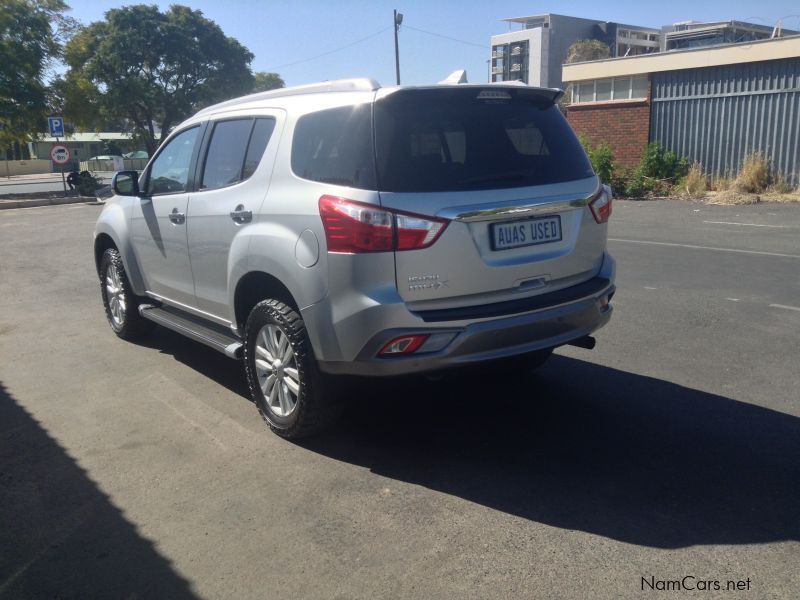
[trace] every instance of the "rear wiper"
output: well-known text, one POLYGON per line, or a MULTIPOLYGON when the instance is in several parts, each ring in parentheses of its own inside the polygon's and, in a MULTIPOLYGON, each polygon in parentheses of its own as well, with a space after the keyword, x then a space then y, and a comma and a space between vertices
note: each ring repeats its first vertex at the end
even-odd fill
POLYGON ((514 171, 510 172, 492 174, 458 181, 459 184, 472 184, 485 183, 499 181, 516 181, 528 178, 531 174, 527 171, 514 171))

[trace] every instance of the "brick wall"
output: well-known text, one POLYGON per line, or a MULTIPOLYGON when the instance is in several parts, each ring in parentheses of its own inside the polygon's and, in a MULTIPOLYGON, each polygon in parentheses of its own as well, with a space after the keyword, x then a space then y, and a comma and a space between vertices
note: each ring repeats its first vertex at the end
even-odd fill
POLYGON ((567 119, 577 134, 587 137, 595 144, 606 142, 612 150, 615 160, 615 165, 619 167, 633 167, 637 165, 649 139, 650 115, 650 104, 648 100, 601 102, 569 105, 567 112, 567 119))

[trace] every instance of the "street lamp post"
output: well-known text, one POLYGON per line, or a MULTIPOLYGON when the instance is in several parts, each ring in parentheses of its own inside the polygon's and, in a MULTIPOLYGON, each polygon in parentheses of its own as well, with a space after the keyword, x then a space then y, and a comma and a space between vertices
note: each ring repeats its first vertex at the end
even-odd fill
POLYGON ((400 71, 399 54, 398 33, 399 27, 402 23, 403 19, 403 13, 398 13, 396 9, 394 11, 394 17, 393 21, 394 29, 395 56, 396 66, 396 81, 397 85, 400 85, 400 71))

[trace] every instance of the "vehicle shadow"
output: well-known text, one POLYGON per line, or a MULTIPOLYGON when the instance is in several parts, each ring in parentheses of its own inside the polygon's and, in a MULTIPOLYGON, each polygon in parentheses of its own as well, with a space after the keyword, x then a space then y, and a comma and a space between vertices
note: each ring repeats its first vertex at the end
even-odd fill
POLYGON ((516 377, 474 376, 437 381, 361 382, 342 426, 327 435, 301 443, 304 447, 334 459, 369 468, 373 473, 432 489, 520 517, 561 528, 579 530, 638 545, 672 549, 698 544, 747 544, 800 539, 800 418, 660 380, 556 355, 540 371, 516 377))
POLYGON ((250 397, 245 378, 243 362, 231 359, 213 349, 196 342, 189 340, 184 336, 162 327, 156 327, 151 334, 133 342, 137 345, 155 350, 162 354, 170 356, 220 385, 250 401, 250 397))
MULTIPOLYGON (((698 544, 741 544, 800 539, 800 418, 662 380, 556 355, 538 372, 507 376, 460 373, 435 382, 420 378, 348 381, 349 406, 340 424, 327 434, 297 443, 311 451, 368 469, 382 476, 422 486, 527 519, 562 528, 580 530, 639 545, 672 549, 698 544)), ((241 365, 165 329, 146 343, 249 400, 241 365)))
POLYGON ((9 393, 0 382, 0 598, 195 598, 189 582, 175 571, 167 558, 160 555, 151 541, 141 536, 136 528, 98 487, 77 463, 9 393))

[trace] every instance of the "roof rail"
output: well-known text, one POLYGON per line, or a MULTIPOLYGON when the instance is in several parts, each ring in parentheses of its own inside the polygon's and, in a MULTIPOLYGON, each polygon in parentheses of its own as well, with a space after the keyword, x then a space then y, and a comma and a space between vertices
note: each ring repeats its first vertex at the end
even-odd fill
POLYGON ((236 98, 210 106, 198 112, 198 115, 207 114, 224 108, 228 108, 249 102, 290 96, 331 92, 375 91, 382 86, 372 78, 353 78, 336 80, 278 89, 256 93, 236 98))

